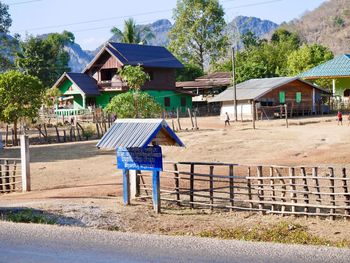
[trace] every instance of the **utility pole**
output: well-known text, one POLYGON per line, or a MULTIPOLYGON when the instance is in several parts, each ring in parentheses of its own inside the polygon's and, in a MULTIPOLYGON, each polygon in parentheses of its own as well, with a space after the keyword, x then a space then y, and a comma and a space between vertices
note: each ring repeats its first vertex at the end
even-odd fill
POLYGON ((236 123, 238 119, 237 108, 237 92, 236 88, 235 69, 235 49, 232 45, 232 79, 234 94, 233 98, 234 100, 234 108, 235 114, 234 116, 236 123))

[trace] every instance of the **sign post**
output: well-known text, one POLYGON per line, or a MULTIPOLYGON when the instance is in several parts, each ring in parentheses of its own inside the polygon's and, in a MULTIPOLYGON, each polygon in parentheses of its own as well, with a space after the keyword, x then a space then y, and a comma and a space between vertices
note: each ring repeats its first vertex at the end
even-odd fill
POLYGON ((131 170, 142 171, 140 170, 152 171, 152 184, 153 188, 152 192, 153 202, 154 209, 156 213, 160 213, 161 208, 160 201, 160 177, 159 172, 163 170, 163 166, 162 155, 161 147, 157 146, 151 146, 147 147, 124 148, 120 147, 117 150, 117 168, 123 170, 123 197, 124 205, 130 205, 130 175, 129 171, 131 170))

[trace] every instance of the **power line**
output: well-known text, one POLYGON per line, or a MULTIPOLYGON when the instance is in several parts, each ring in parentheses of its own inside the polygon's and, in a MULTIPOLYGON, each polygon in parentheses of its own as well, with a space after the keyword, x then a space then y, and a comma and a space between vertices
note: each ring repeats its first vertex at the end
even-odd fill
MULTIPOLYGON (((21 29, 16 31, 16 33, 24 32, 29 31, 36 31, 40 30, 57 28, 62 27, 63 27, 86 24, 95 23, 114 20, 119 19, 125 19, 131 17, 135 17, 155 14, 168 12, 174 10, 172 9, 163 9, 165 10, 160 10, 140 13, 132 14, 121 16, 104 18, 98 19, 88 20, 70 23, 64 24, 46 26, 42 27, 38 27, 26 29, 21 29)), ((225 9, 228 10, 236 8, 241 8, 260 5, 272 3, 281 1, 285 1, 283 0, 269 0, 271 1, 267 1, 254 3, 242 5, 230 7, 225 9)), ((74 31, 77 32, 90 31, 93 29, 87 28, 85 29, 81 29, 78 31, 74 31)), ((18 3, 26 3, 40 1, 44 1, 42 0, 30 0, 32 1, 20 2, 18 3)), ((233 2, 238 0, 224 0, 226 1, 222 1, 222 3, 233 2)), ((101 29, 108 28, 110 27, 105 26, 103 27, 98 27, 94 28, 97 30, 101 29)))
POLYGON ((27 0, 29 1, 25 1, 17 2, 9 3, 6 5, 10 6, 13 6, 27 4, 35 2, 40 2, 44 0, 27 0))

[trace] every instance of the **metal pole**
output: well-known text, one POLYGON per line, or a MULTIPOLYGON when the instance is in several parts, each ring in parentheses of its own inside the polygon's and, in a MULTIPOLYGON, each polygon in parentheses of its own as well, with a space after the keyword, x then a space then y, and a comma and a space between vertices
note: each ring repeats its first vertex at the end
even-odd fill
POLYGON ((237 108, 237 93, 236 88, 235 71, 235 49, 236 48, 232 47, 232 81, 234 93, 234 98, 233 96, 234 104, 234 110, 235 112, 234 117, 235 121, 239 120, 238 119, 237 108))

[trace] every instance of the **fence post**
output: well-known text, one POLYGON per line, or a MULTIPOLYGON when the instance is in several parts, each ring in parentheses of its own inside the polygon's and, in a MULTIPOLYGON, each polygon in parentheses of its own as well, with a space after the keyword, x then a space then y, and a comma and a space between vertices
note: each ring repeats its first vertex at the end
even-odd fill
POLYGON ((285 113, 286 127, 289 128, 288 119, 288 108, 286 103, 284 106, 285 113))
POLYGON ((259 203, 258 206, 259 210, 261 214, 264 214, 264 185, 263 187, 264 182, 262 178, 263 176, 263 171, 262 166, 258 166, 257 169, 257 176, 262 179, 258 179, 258 193, 259 201, 262 201, 262 203, 259 203))
POLYGON ((130 175, 130 192, 131 198, 135 198, 139 196, 140 194, 140 177, 137 170, 131 170, 129 171, 130 175))
POLYGON ((190 208, 194 208, 194 203, 193 205, 194 199, 194 163, 191 163, 190 172, 190 208))
POLYGON ((21 135, 20 139, 21 141, 21 165, 22 185, 22 191, 24 192, 31 191, 30 172, 30 163, 29 144, 29 137, 26 135, 21 135))
POLYGON ((130 205, 130 177, 129 170, 124 169, 123 172, 123 199, 124 205, 130 205))
POLYGON ((209 182, 210 184, 209 189, 210 197, 210 201, 211 207, 210 205, 211 210, 213 210, 214 198, 214 177, 213 179, 214 166, 211 165, 210 167, 209 178, 209 182))
POLYGON ((153 171, 152 178, 153 203, 154 210, 156 213, 160 213, 161 211, 161 207, 160 190, 160 178, 159 171, 153 171))
POLYGON ((233 209, 234 203, 234 177, 233 179, 234 175, 234 169, 233 165, 230 165, 229 168, 229 175, 230 179, 229 177, 230 193, 230 203, 231 207, 230 211, 231 211, 235 210, 233 209))

